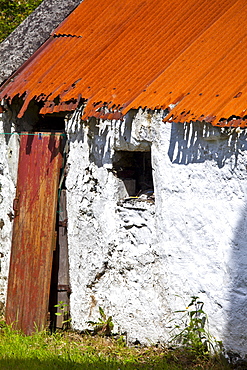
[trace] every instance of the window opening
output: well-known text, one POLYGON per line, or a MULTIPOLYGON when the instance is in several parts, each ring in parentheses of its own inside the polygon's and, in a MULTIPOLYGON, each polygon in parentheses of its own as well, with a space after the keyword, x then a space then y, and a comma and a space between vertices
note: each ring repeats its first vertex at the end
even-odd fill
POLYGON ((148 197, 153 195, 154 190, 153 181, 151 159, 151 152, 129 151, 117 151, 114 156, 113 161, 113 168, 118 178, 122 180, 127 192, 129 196, 134 197, 139 197, 145 195, 148 197))

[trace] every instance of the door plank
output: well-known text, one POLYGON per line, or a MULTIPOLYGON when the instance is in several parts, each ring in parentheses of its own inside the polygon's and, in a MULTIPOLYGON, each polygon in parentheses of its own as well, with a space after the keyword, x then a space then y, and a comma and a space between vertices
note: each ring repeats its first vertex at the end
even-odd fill
POLYGON ((6 322, 14 327, 29 335, 36 330, 42 330, 46 324, 48 308, 55 229, 57 202, 58 185, 60 170, 62 163, 62 134, 52 133, 34 133, 20 136, 20 148, 16 197, 14 204, 15 212, 12 241, 8 286, 6 309, 6 322))

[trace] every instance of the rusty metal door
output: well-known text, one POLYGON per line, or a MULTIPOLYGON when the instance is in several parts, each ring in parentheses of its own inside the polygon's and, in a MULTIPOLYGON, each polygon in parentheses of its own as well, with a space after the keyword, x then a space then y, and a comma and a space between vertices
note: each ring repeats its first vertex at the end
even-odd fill
POLYGON ((15 213, 8 285, 6 309, 6 318, 7 324, 13 324, 14 328, 19 329, 28 335, 37 330, 41 330, 46 326, 49 298, 53 251, 56 244, 56 238, 55 229, 59 175, 62 164, 63 133, 39 133, 27 134, 21 133, 20 138, 20 148, 16 198, 14 202, 14 209, 15 213))

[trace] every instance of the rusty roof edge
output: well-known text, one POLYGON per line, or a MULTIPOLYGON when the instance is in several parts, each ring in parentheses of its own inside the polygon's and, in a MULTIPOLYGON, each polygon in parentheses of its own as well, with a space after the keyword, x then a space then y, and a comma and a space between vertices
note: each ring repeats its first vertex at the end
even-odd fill
MULTIPOLYGON (((45 100, 45 105, 40 110, 40 114, 51 113, 61 111, 74 111, 83 101, 84 109, 81 118, 82 120, 86 120, 92 117, 105 120, 123 120, 124 116, 128 113, 130 109, 136 109, 134 108, 130 108, 123 114, 123 105, 116 106, 114 110, 106 108, 107 102, 100 104, 92 103, 86 100, 80 95, 75 99, 71 99, 68 101, 62 101, 57 105, 53 105, 54 101, 45 100), (95 104, 94 108, 91 107, 95 104)), ((240 117, 239 115, 234 116, 232 115, 227 118, 217 118, 217 116, 208 114, 207 116, 202 114, 199 118, 186 120, 187 114, 179 113, 174 116, 173 111, 173 107, 168 107, 169 111, 168 115, 165 116, 162 121, 166 123, 174 122, 178 123, 195 122, 204 122, 209 123, 213 126, 221 128, 226 127, 231 128, 247 128, 247 116, 240 117)), ((28 98, 28 92, 27 92, 22 106, 18 114, 18 118, 22 117, 28 107, 30 100, 34 99, 39 102, 39 95, 32 98, 33 99, 28 98)), ((148 106, 141 106, 137 108, 144 110, 149 109, 153 111, 157 109, 165 111, 165 108, 152 108, 148 106)), ((176 105, 179 105, 179 101, 176 105)))
POLYGON ((178 112, 175 116, 173 113, 172 108, 169 113, 164 117, 162 121, 166 123, 174 122, 178 123, 193 122, 202 122, 209 123, 213 126, 221 128, 227 127, 230 128, 236 128, 238 127, 243 128, 247 128, 247 116, 232 115, 227 118, 222 118, 224 117, 219 118, 215 115, 209 114, 205 116, 205 115, 201 114, 201 116, 196 118, 191 118, 187 120, 186 121, 187 114, 179 113, 178 112))
MULTIPOLYGON (((232 115, 225 119, 221 118, 217 118, 217 116, 208 114, 206 117, 202 115, 199 118, 186 120, 186 115, 185 113, 183 121, 180 114, 177 114, 174 118, 172 108, 168 107, 169 111, 168 115, 167 115, 161 120, 166 123, 174 122, 179 123, 193 122, 210 123, 212 126, 222 128, 226 127, 227 128, 235 128, 239 127, 243 129, 247 129, 247 116, 239 117, 238 115, 234 116, 232 115)), ((87 112, 87 103, 84 107, 84 111, 81 117, 82 120, 86 120, 92 117, 98 118, 105 120, 123 120, 124 116, 129 112, 123 114, 121 105, 118 109, 112 111, 111 109, 107 111, 103 109, 97 111, 98 107, 95 107, 95 109, 89 109, 87 112)), ((147 106, 143 107, 139 105, 138 109, 142 109, 143 111, 151 109, 152 111, 159 110, 165 111, 167 109, 159 108, 151 108, 147 106)), ((104 108, 103 104, 101 108, 104 108)), ((131 110, 136 108, 130 108, 131 110)))

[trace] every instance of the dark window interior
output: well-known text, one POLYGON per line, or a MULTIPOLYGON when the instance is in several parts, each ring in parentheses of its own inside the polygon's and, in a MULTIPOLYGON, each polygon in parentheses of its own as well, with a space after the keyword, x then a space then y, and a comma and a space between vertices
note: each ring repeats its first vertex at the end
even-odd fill
POLYGON ((153 190, 153 182, 151 160, 151 152, 117 151, 114 156, 113 163, 113 168, 119 178, 123 180, 127 191, 130 196, 137 196, 141 194, 141 192, 148 190, 153 190))

